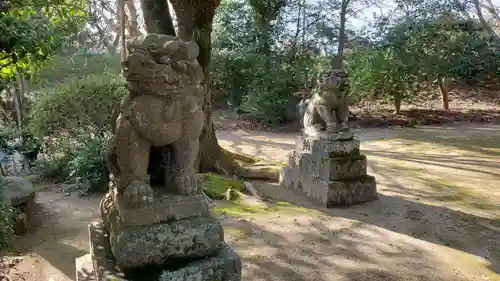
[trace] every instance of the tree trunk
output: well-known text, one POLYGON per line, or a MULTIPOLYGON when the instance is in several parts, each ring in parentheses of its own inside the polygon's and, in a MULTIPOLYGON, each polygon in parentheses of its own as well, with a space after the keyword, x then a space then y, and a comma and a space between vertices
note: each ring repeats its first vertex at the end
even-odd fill
POLYGON ((400 113, 401 107, 401 103, 402 97, 398 94, 396 95, 394 95, 393 98, 395 110, 395 114, 399 115, 400 113))
POLYGON ((121 60, 122 62, 126 60, 127 52, 126 48, 125 27, 125 0, 117 0, 118 4, 118 11, 120 30, 120 35, 121 55, 121 60))
MULTIPOLYGON (((245 177, 260 177, 264 174, 269 179, 269 171, 266 170, 267 174, 254 172, 254 169, 242 167, 239 161, 251 164, 256 162, 249 157, 232 153, 222 148, 218 142, 212 118, 212 102, 211 89, 212 83, 209 68, 211 57, 211 36, 213 19, 216 9, 220 2, 219 0, 170 0, 178 21, 178 35, 181 39, 194 41, 199 44, 200 53, 197 59, 205 75, 204 81, 202 83, 205 89, 205 96, 204 103, 202 107, 205 114, 205 123, 200 138, 200 148, 198 156, 199 172, 206 172, 210 171, 222 173, 229 175, 237 175, 245 177)), ((276 178, 277 173, 272 171, 272 178, 276 178)))
POLYGON ((147 33, 157 33, 170 35, 175 36, 176 34, 171 15, 168 3, 168 0, 141 0, 141 5, 147 33))
POLYGON ((473 0, 474 8, 475 6, 476 13, 481 24, 490 34, 498 39, 500 39, 500 37, 495 31, 492 27, 485 19, 481 9, 481 5, 479 1, 480 0, 473 0))
POLYGON ((344 55, 344 50, 346 38, 346 29, 347 13, 347 9, 350 2, 350 0, 342 0, 341 6, 340 17, 340 25, 338 39, 338 44, 337 55, 336 59, 334 63, 337 63, 339 65, 334 65, 332 66, 336 68, 342 66, 343 59, 344 55))
POLYGON ((17 75, 16 80, 12 83, 14 83, 13 92, 13 99, 15 107, 17 128, 22 131, 23 127, 22 128, 23 123, 22 121, 23 119, 23 115, 22 94, 23 96, 22 90, 23 92, 22 77, 19 75, 17 75))
POLYGON ((125 2, 124 4, 128 11, 128 26, 129 36, 134 37, 138 36, 140 33, 138 27, 137 10, 133 1, 134 0, 124 0, 125 2))
POLYGON ((446 84, 446 78, 444 77, 440 77, 438 78, 439 82, 439 85, 441 93, 442 101, 442 108, 445 110, 449 110, 449 93, 448 88, 446 84))

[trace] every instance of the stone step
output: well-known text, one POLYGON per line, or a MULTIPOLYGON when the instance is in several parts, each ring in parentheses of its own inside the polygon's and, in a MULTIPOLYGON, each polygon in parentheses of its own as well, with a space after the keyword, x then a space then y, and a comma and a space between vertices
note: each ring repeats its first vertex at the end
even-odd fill
POLYGON ((75 259, 76 267, 77 281, 186 281, 241 281, 241 259, 225 242, 223 246, 215 255, 184 263, 181 267, 178 262, 175 268, 168 268, 168 264, 163 268, 152 270, 149 268, 137 268, 125 274, 116 264, 111 249, 102 221, 94 221, 89 224, 90 245, 91 253, 75 259))
POLYGON ((375 177, 368 175, 364 176, 347 179, 324 182, 327 188, 327 200, 325 203, 326 207, 330 207, 342 205, 349 205, 374 201, 378 199, 375 177))
POLYGON ((346 178, 350 178, 358 176, 363 176, 367 175, 367 160, 366 156, 361 154, 344 156, 342 157, 325 157, 319 158, 309 153, 299 154, 295 153, 291 153, 293 160, 289 159, 287 167, 282 167, 281 178, 294 177, 316 177, 325 180, 336 180, 346 178))
POLYGON ((378 198, 375 177, 367 175, 336 180, 323 180, 318 178, 306 177, 285 178, 280 182, 282 187, 292 189, 320 202, 323 206, 328 208, 338 206, 357 204, 373 201, 378 198))
POLYGON ((110 202, 109 194, 102 200, 108 202, 101 204, 103 221, 106 229, 109 234, 109 239, 112 251, 117 264, 121 268, 125 270, 131 268, 139 267, 148 264, 156 264, 160 265, 169 262, 174 262, 180 259, 191 259, 210 255, 218 251, 223 245, 224 239, 223 228, 219 221, 211 215, 196 217, 190 217, 179 220, 163 221, 165 222, 139 226, 128 226, 124 224, 117 207, 112 200, 110 202))
POLYGON ((92 258, 90 254, 87 254, 82 256, 75 259, 76 273, 76 281, 96 281, 96 278, 93 263, 92 258))

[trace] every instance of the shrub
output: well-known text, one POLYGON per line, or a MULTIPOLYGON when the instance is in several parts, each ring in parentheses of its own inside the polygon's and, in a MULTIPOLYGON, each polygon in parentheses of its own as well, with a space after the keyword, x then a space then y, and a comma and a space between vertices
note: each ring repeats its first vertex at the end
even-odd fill
POLYGON ((224 93, 224 98, 227 104, 238 113, 244 113, 259 122, 277 124, 295 120, 299 117, 296 108, 299 98, 294 94, 308 87, 318 70, 318 66, 328 59, 316 57, 303 57, 294 59, 288 56, 282 55, 263 56, 251 51, 236 51, 216 50, 214 57, 212 69, 214 85, 214 91, 224 93))
POLYGON ((51 159, 47 161, 46 160, 40 161, 36 161, 34 169, 37 172, 45 179, 54 181, 56 183, 63 183, 68 179, 70 170, 68 169, 71 159, 71 155, 65 155, 67 154, 51 159))
POLYGON ((47 88, 41 91, 41 95, 31 112, 29 126, 32 132, 38 136, 50 136, 55 137, 66 134, 73 137, 80 135, 102 135, 111 131, 111 126, 113 123, 114 113, 120 103, 120 101, 127 91, 124 80, 120 77, 115 75, 91 75, 83 78, 71 78, 66 80, 54 88, 47 88))
POLYGON ((83 140, 80 147, 74 152, 72 159, 69 163, 69 169, 70 171, 69 178, 75 181, 79 189, 87 193, 104 192, 107 187, 109 173, 105 161, 105 140, 102 138, 83 140))
POLYGON ((5 195, 4 190, 6 188, 6 184, 2 177, 0 179, 0 251, 8 250, 12 246, 11 242, 11 237, 13 234, 12 213, 13 211, 11 207, 8 199, 5 195))

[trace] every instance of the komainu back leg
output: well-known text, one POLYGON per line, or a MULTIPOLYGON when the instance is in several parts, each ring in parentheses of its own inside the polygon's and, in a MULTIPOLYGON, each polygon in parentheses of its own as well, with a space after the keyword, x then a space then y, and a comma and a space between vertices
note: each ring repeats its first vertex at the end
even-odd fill
POLYGON ((168 173, 166 173, 166 181, 167 185, 172 192, 187 195, 194 195, 200 193, 195 169, 194 165, 199 148, 199 139, 189 136, 185 136, 172 144, 171 166, 168 173))
POLYGON ((337 120, 338 125, 338 129, 342 131, 348 130, 348 126, 349 110, 348 106, 347 99, 343 99, 335 111, 335 116, 337 120))
POLYGON ((326 130, 329 132, 335 131, 336 124, 332 109, 327 106, 319 105, 317 105, 316 108, 317 112, 321 118, 322 119, 323 119, 326 124, 326 130))

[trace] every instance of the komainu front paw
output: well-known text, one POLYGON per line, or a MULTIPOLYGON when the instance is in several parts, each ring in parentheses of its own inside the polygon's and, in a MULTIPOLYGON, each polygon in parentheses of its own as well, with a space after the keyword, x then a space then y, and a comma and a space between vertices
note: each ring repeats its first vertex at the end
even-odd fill
POLYGON ((151 204, 153 200, 153 192, 151 187, 147 184, 143 182, 139 181, 135 181, 128 185, 123 194, 122 198, 126 206, 130 208, 138 208, 147 206, 151 204))
POLYGON ((198 181, 198 179, 196 175, 191 175, 193 176, 180 176, 175 178, 175 183, 180 194, 189 195, 194 195, 199 194, 198 181))

